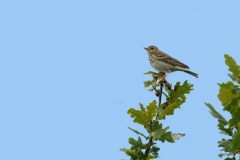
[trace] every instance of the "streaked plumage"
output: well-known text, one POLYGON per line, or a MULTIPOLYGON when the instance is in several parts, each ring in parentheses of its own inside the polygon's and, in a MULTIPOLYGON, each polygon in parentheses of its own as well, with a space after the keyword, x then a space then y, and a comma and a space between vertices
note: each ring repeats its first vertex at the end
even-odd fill
POLYGON ((189 70, 189 67, 183 63, 173 58, 167 54, 159 50, 157 47, 153 46, 149 46, 148 48, 143 48, 147 50, 149 58, 150 63, 153 68, 160 72, 168 73, 176 71, 182 71, 194 76, 198 78, 198 74, 195 73, 189 70))

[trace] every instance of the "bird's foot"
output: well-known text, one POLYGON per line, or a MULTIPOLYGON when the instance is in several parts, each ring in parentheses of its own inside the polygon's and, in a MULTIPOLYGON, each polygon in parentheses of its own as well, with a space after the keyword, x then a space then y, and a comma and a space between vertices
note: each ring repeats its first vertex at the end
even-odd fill
POLYGON ((163 76, 165 77, 158 77, 156 83, 158 84, 159 82, 163 82, 167 79, 164 79, 167 77, 163 76))
POLYGON ((163 82, 166 81, 166 77, 167 75, 163 72, 159 72, 159 76, 158 76, 156 81, 158 85, 159 82, 163 82))

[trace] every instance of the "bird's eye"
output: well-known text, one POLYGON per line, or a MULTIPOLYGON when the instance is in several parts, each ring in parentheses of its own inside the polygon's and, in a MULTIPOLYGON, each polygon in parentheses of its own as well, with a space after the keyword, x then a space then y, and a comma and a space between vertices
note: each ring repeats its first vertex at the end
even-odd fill
POLYGON ((154 50, 154 48, 151 48, 151 50, 154 50))

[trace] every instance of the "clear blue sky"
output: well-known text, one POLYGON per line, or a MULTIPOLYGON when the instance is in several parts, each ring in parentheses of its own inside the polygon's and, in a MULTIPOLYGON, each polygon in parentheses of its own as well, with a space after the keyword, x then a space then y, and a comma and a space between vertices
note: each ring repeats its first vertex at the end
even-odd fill
POLYGON ((218 111, 222 110, 217 97, 219 83, 229 80, 223 55, 227 53, 235 58, 240 65, 240 39, 239 0, 228 1, 224 0, 178 1, 155 0, 151 1, 135 1, 123 0, 119 1, 105 0, 94 1, 88 0, 56 1, 42 0, 30 1, 26 0, 18 1, 1 1, 0 8, 0 98, 0 159, 5 160, 78 160, 82 159, 101 160, 112 160, 129 159, 119 148, 129 148, 128 137, 139 137, 126 127, 131 127, 143 132, 143 128, 133 123, 130 117, 126 112, 130 107, 139 108, 138 103, 147 104, 157 97, 153 93, 149 93, 143 86, 143 82, 151 77, 142 74, 147 71, 154 71, 149 64, 147 54, 143 47, 154 45, 175 58, 190 66, 191 70, 199 74, 199 79, 182 72, 176 72, 168 75, 168 81, 173 84, 187 80, 194 85, 194 89, 181 109, 176 110, 174 116, 169 117, 163 122, 164 126, 170 126, 170 131, 178 133, 186 133, 185 137, 173 144, 167 143, 157 143, 161 149, 160 156, 162 160, 193 160, 217 160, 220 152, 216 142, 222 138, 217 128, 217 120, 212 118, 203 102, 210 102, 218 111))

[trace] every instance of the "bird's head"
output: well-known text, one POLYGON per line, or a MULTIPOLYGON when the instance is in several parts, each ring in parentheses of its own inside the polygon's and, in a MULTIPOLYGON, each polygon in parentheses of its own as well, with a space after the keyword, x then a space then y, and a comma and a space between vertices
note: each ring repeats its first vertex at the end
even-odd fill
POLYGON ((148 52, 153 53, 158 51, 158 48, 154 46, 150 46, 147 48, 143 48, 146 49, 148 52))

